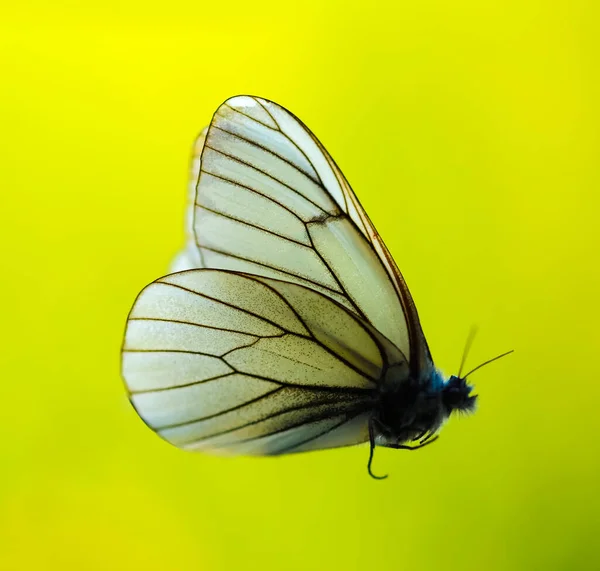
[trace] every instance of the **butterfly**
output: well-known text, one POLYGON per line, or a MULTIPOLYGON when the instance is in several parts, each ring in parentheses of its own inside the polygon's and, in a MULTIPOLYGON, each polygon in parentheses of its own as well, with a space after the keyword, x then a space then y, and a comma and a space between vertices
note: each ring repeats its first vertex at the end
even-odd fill
POLYGON ((445 377, 434 365, 411 294, 393 258, 342 173, 318 139, 296 116, 272 101, 253 96, 237 96, 224 101, 196 142, 192 162, 186 246, 173 262, 172 273, 156 280, 140 292, 128 317, 122 351, 122 372, 132 405, 146 424, 165 440, 183 449, 230 455, 276 455, 370 443, 369 475, 376 446, 413 450, 434 442, 443 423, 456 411, 472 412, 477 398, 465 375, 445 377))

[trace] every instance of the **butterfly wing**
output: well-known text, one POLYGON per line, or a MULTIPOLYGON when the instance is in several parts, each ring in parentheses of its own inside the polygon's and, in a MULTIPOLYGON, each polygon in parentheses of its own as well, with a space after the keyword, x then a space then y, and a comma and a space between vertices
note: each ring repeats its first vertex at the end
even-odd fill
POLYGON ((257 97, 239 96, 228 100, 217 110, 208 129, 201 151, 193 219, 193 227, 199 267, 221 268, 281 279, 306 286, 327 295, 369 322, 402 350, 409 360, 413 374, 417 377, 431 368, 431 360, 415 307, 407 287, 393 259, 339 168, 315 136, 301 121, 279 105, 257 97))
POLYGON ((202 151, 206 138, 208 128, 204 128, 200 133, 193 144, 190 160, 188 186, 187 204, 185 216, 185 239, 186 243, 184 249, 178 253, 172 262, 170 268, 171 272, 176 272, 203 267, 200 255, 195 242, 193 217, 194 219, 194 207, 196 192, 196 186, 200 170, 200 164, 202 151))
POLYGON ((401 352, 364 320, 327 296, 298 284, 232 272, 205 269, 182 272, 164 277, 147 286, 139 295, 129 316, 122 355, 122 371, 134 406, 144 421, 163 438, 182 448, 226 454, 277 454, 357 444, 368 440, 368 421, 377 396, 377 387, 389 366, 405 363, 401 352))

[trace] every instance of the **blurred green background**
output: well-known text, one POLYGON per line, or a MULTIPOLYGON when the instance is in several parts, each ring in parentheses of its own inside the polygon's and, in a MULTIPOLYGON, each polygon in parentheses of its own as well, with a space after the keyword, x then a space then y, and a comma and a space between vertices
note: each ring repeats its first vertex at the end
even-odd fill
POLYGON ((598 3, 579 0, 359 2, 120 2, 32 1, 3 6, 0 28, 0 177, 2 252, 2 393, 0 495, 0 570, 280 570, 594 570, 600 568, 599 442, 599 231, 598 3), (317 134, 341 166, 401 267, 418 305, 436 363, 448 373, 456 372, 469 327, 480 326, 468 366, 514 347, 515 354, 475 375, 481 408, 474 417, 452 420, 435 446, 414 454, 379 449, 375 471, 392 474, 385 483, 366 476, 367 446, 272 459, 221 459, 181 452, 162 441, 144 426, 127 403, 119 374, 119 351, 126 315, 139 289, 163 273, 182 242, 188 154, 194 137, 223 99, 243 92, 273 99, 299 115, 317 134))

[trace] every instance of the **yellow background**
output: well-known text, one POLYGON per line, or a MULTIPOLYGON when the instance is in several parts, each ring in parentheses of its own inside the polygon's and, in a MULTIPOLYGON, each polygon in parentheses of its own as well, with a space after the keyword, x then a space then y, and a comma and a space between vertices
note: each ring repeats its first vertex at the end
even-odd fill
POLYGON ((2 341, 0 485, 0 570, 306 570, 594 570, 600 568, 599 426, 599 233, 598 3, 574 0, 327 2, 247 1, 85 2, 33 1, 3 5, 0 29, 0 221, 2 249, 2 341), (177 451, 148 431, 127 403, 119 375, 119 349, 126 315, 139 289, 163 273, 182 240, 188 152, 194 137, 223 99, 240 92, 261 95, 288 107, 313 129, 340 164, 401 267, 415 297, 436 362, 446 373, 456 372, 470 325, 480 330, 468 362, 471 366, 512 347, 516 353, 475 375, 481 408, 473 417, 451 421, 434 447, 415 453, 378 449, 374 470, 392 474, 386 482, 372 481, 366 474, 367 447, 269 459, 219 459, 177 451))

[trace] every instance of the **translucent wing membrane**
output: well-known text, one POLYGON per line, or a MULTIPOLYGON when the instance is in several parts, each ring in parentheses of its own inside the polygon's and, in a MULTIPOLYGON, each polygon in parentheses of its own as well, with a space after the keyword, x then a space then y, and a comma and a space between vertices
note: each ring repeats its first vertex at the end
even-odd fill
POLYGON ((182 448, 199 449, 224 454, 277 454, 356 444, 368 440, 368 420, 376 398, 376 388, 391 365, 403 361, 402 354, 364 319, 319 292, 297 284, 268 278, 214 270, 192 270, 161 278, 143 290, 130 313, 123 350, 123 372, 133 405, 147 424, 165 439, 182 448))
POLYGON ((196 246, 193 227, 194 207, 196 192, 196 186, 200 170, 200 165, 201 155, 206 137, 207 129, 206 127, 198 136, 193 146, 190 161, 189 172, 188 193, 187 200, 188 204, 185 215, 185 234, 186 246, 175 258, 172 263, 170 268, 172 272, 176 272, 203 267, 199 251, 196 246))
POLYGON ((340 170, 317 139, 300 120, 275 103, 255 97, 242 96, 229 99, 215 113, 201 151, 193 221, 197 258, 185 257, 186 267, 205 267, 232 270, 283 280, 302 285, 324 294, 370 323, 410 358, 413 371, 431 366, 428 351, 410 295, 394 262, 340 170))
POLYGON ((133 405, 146 423, 166 440, 182 448, 225 454, 281 454, 356 444, 369 439, 368 424, 380 396, 381 383, 400 383, 408 374, 428 381, 433 366, 412 298, 392 257, 341 172, 319 141, 298 118, 271 101, 242 95, 224 102, 196 141, 191 160, 185 247, 171 266, 176 273, 158 280, 141 292, 129 316, 123 351, 122 369, 133 405))

